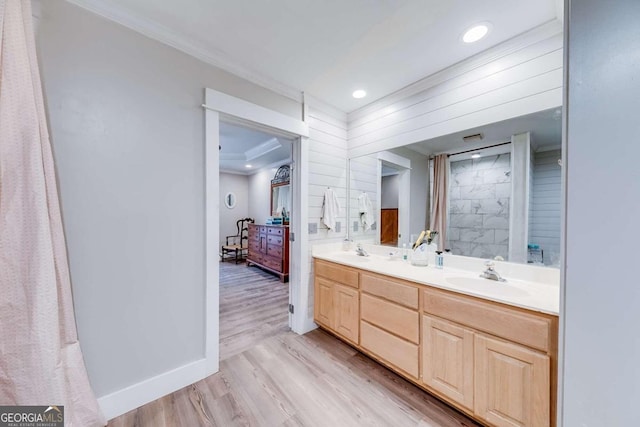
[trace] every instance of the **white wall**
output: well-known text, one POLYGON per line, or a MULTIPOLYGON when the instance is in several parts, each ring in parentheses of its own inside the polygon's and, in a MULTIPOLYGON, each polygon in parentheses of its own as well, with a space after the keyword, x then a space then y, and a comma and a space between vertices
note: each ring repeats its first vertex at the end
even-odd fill
POLYGON ((313 282, 313 269, 311 253, 311 245, 323 242, 341 242, 347 234, 346 223, 347 201, 347 132, 346 115, 316 100, 308 100, 307 122, 310 128, 310 134, 307 142, 309 151, 308 178, 308 218, 302 220, 317 227, 317 233, 309 233, 309 251, 307 255, 310 265, 307 286, 309 290, 309 314, 313 316, 313 303, 314 299, 313 282), (342 210, 336 221, 341 223, 341 231, 337 232, 331 231, 321 224, 321 210, 324 191, 329 185, 336 193, 342 210))
POLYGON ((258 224, 264 224, 266 220, 271 214, 271 181, 275 175, 277 168, 270 168, 261 170, 254 174, 248 176, 248 186, 249 202, 248 211, 249 217, 253 218, 258 224))
POLYGON ((219 217, 220 225, 220 241, 219 246, 226 244, 225 236, 237 235, 237 220, 245 218, 249 215, 249 181, 247 176, 227 173, 219 173, 220 202, 220 213, 219 217), (225 197, 228 192, 233 192, 236 196, 236 206, 232 209, 227 208, 224 201, 225 197))
POLYGON ((562 200, 561 195, 561 166, 557 163, 561 156, 561 150, 550 150, 552 151, 535 152, 533 156, 530 215, 530 223, 529 242, 539 244, 544 251, 544 262, 548 265, 559 265, 560 249, 561 204, 562 200))
POLYGON ((638 220, 640 216, 640 146, 635 140, 640 127, 637 114, 640 109, 640 63, 638 53, 640 42, 640 2, 633 0, 606 2, 595 0, 571 1, 568 9, 567 132, 564 168, 566 175, 566 245, 564 268, 564 305, 561 309, 564 326, 564 382, 562 422, 564 427, 640 426, 640 413, 636 405, 640 400, 640 289, 638 277, 638 220))
POLYGON ((362 155, 427 140, 432 138, 562 105, 562 88, 563 42, 560 24, 550 23, 473 57, 366 107, 349 114, 348 140, 350 157, 362 155))
POLYGON ((411 164, 410 179, 410 189, 399 188, 399 192, 410 191, 410 206, 409 233, 417 238, 421 231, 428 228, 430 214, 429 211, 430 186, 429 165, 428 157, 417 152, 406 148, 398 148, 390 151, 410 160, 411 164))
MULTIPOLYGON (((91 383, 98 397, 115 396, 131 385, 128 396, 135 396, 137 384, 177 369, 175 388, 183 381, 191 382, 179 369, 204 357, 205 225, 204 212, 204 115, 202 107, 205 86, 216 89, 295 117, 300 117, 301 105, 218 69, 63 1, 40 1, 41 12, 37 43, 59 183, 69 254, 77 325, 91 383)), ((130 397, 119 403, 135 405, 135 400, 130 397)), ((160 392, 156 382, 148 397, 160 392)))

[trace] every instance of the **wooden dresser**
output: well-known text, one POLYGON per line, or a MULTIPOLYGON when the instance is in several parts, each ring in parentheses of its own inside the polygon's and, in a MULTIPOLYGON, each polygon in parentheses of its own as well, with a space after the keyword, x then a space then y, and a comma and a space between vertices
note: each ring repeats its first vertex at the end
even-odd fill
POLYGON ((247 260, 247 266, 255 265, 273 273, 279 276, 282 282, 288 281, 289 271, 289 226, 249 224, 249 248, 247 260))

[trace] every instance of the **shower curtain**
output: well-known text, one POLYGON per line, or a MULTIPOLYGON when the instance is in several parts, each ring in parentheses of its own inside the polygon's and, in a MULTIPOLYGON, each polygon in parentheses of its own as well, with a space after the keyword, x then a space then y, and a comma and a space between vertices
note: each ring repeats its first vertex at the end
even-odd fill
POLYGON ((445 154, 434 157, 434 174, 433 195, 431 219, 431 225, 429 229, 438 231, 438 249, 443 251, 446 247, 447 221, 448 179, 448 156, 445 154))
POLYGON ((52 155, 46 122, 44 104, 36 56, 30 0, 0 0, 0 405, 64 405, 66 426, 86 427, 106 424, 90 386, 77 336, 65 244, 52 155))

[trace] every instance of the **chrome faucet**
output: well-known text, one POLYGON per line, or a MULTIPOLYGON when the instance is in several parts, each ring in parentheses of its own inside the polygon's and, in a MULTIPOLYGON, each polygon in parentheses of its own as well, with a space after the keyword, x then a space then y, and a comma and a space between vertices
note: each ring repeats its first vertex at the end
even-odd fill
POLYGON ((356 249, 356 251, 357 255, 362 256, 369 256, 369 254, 363 249, 361 244, 359 243, 358 242, 356 249))
POLYGON ((481 275, 480 273, 480 277, 487 279, 497 281, 504 282, 507 280, 503 278, 502 278, 498 272, 494 269, 495 265, 496 264, 492 261, 490 260, 485 262, 486 269, 481 275))

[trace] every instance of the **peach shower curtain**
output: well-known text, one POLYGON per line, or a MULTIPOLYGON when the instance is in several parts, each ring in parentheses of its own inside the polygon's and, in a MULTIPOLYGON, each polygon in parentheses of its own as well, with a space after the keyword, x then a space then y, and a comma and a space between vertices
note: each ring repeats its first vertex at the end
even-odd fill
POLYGON ((90 386, 77 336, 65 244, 53 160, 47 128, 43 98, 36 56, 30 0, 0 0, 0 405, 65 405, 65 425, 81 427, 106 425, 90 386))
POLYGON ((448 155, 444 154, 433 157, 434 172, 433 195, 432 205, 431 220, 430 229, 438 231, 438 250, 445 250, 447 242, 447 221, 448 179, 448 155))

